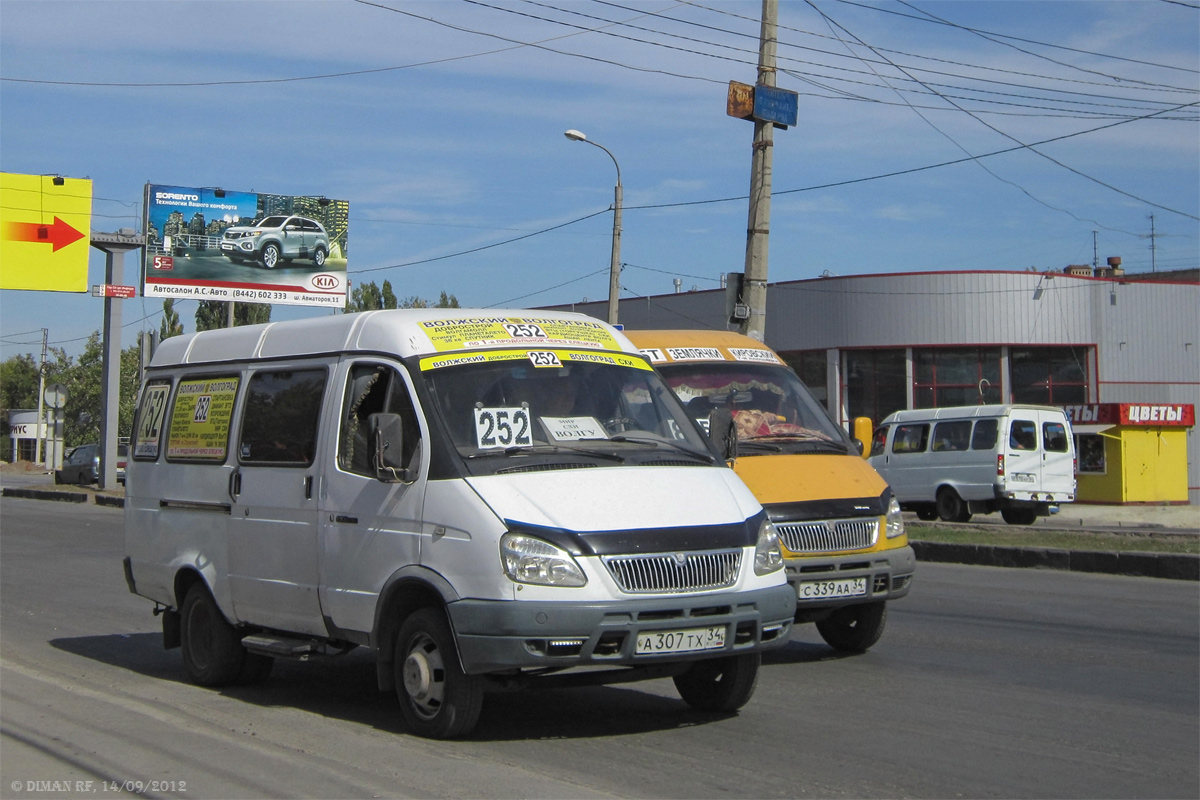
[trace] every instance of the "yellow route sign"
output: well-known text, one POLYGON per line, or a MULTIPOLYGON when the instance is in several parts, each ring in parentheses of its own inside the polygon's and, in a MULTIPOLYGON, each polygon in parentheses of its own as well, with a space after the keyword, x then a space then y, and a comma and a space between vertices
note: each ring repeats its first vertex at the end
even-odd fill
POLYGON ((88 266, 92 196, 92 180, 49 176, 0 173, 0 289, 82 292, 88 291, 88 266))

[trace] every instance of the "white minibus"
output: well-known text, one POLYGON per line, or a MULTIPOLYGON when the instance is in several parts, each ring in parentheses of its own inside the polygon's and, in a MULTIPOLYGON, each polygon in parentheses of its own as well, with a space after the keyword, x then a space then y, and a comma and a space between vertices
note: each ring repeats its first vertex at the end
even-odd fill
POLYGON ((276 658, 313 659, 365 648, 375 654, 380 690, 395 690, 409 730, 435 739, 463 735, 476 724, 486 690, 670 678, 691 707, 726 712, 742 707, 753 693, 762 651, 786 644, 797 598, 786 582, 778 536, 759 503, 722 460, 648 362, 618 330, 584 315, 522 311, 416 309, 368 312, 203 332, 167 339, 157 348, 141 389, 127 470, 125 576, 131 591, 154 602, 168 648, 180 646, 190 680, 208 686, 251 683, 265 678, 276 658))
POLYGON ((967 522, 973 514, 999 511, 1007 523, 1027 525, 1055 510, 1059 504, 1074 501, 1076 488, 1074 443, 1069 421, 1061 408, 1030 405, 982 405, 896 411, 884 419, 874 434, 869 461, 889 483, 904 510, 914 511, 920 519, 967 522))

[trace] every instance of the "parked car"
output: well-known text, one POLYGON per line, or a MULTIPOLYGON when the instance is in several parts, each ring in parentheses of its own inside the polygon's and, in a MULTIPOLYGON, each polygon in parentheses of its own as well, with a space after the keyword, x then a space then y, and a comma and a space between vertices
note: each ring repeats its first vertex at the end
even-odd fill
MULTIPOLYGON (((77 447, 68 453, 64 460, 62 468, 55 471, 54 479, 56 484, 67 484, 88 485, 97 483, 99 478, 100 464, 99 452, 101 447, 97 444, 86 444, 77 447)), ((119 483, 124 484, 127 453, 127 444, 118 444, 117 479, 119 483)))
POLYGON ((236 263, 247 261, 258 261, 268 269, 274 269, 280 261, 289 262, 296 258, 312 260, 319 269, 324 264, 330 248, 329 237, 320 222, 302 217, 277 215, 267 217, 253 226, 233 226, 225 230, 220 245, 222 254, 236 263))

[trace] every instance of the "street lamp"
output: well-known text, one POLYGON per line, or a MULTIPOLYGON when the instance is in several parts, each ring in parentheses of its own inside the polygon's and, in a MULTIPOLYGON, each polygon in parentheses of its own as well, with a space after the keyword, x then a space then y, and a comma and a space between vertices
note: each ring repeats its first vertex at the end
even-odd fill
POLYGON ((617 324, 618 318, 620 283, 620 241, 622 225, 622 199, 623 195, 619 164, 611 151, 596 142, 588 140, 582 132, 573 129, 566 131, 564 135, 570 140, 583 142, 596 146, 609 155, 616 168, 617 177, 614 194, 614 210, 608 308, 608 324, 617 324))

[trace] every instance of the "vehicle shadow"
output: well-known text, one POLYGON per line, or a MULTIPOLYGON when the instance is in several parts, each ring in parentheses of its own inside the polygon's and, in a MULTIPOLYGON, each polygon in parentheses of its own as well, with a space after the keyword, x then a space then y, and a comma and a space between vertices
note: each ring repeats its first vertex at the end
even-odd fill
POLYGON ((826 662, 856 657, 863 654, 841 651, 837 650, 826 644, 800 641, 793 639, 783 647, 765 652, 762 658, 762 666, 769 666, 826 662))
MULTIPOLYGON (((720 721, 737 715, 694 711, 676 695, 671 681, 663 679, 630 685, 495 692, 487 695, 478 725, 463 741, 511 741, 619 736, 691 727, 720 721)), ((262 707, 288 707, 401 735, 407 734, 395 694, 378 691, 374 658, 361 648, 341 657, 303 662, 277 660, 268 680, 251 686, 204 689, 262 707)), ((140 633, 61 638, 48 642, 55 649, 155 679, 189 685, 178 650, 164 651, 159 633, 140 633)))

